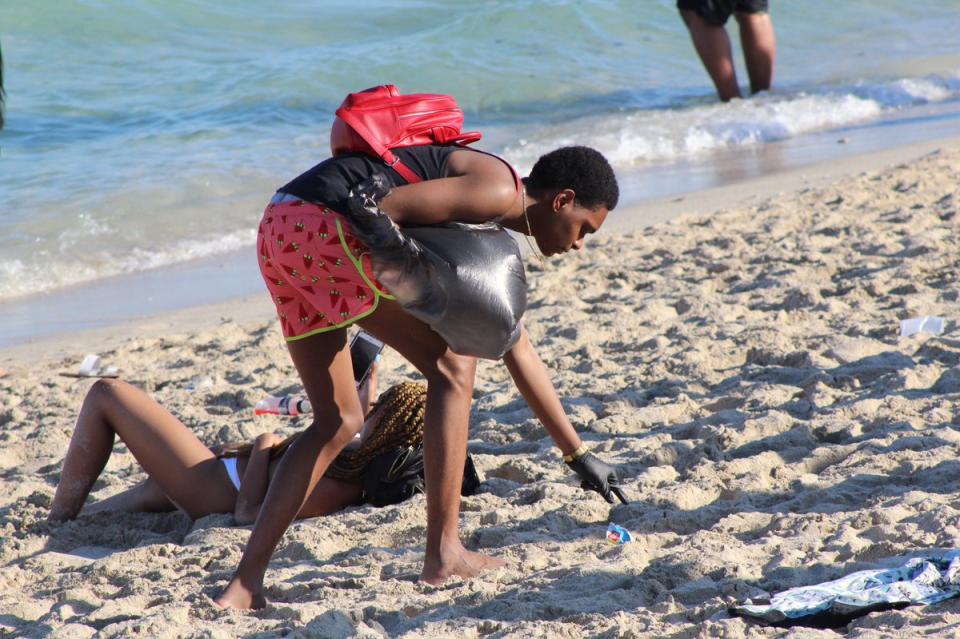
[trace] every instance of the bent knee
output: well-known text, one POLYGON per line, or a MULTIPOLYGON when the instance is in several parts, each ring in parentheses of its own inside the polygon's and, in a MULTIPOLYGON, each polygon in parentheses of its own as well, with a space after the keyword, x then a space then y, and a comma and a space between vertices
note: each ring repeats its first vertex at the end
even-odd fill
POLYGON ((106 394, 113 394, 120 386, 126 384, 118 379, 106 378, 102 378, 95 381, 90 388, 87 395, 106 394))
POLYGON ((431 371, 424 373, 429 385, 434 387, 438 385, 446 387, 458 393, 472 394, 475 377, 477 362, 476 358, 456 354, 449 351, 438 360, 435 368, 431 371))
POLYGON ((117 400, 118 396, 128 385, 127 383, 117 379, 99 379, 93 383, 88 391, 83 404, 96 408, 103 409, 117 400))

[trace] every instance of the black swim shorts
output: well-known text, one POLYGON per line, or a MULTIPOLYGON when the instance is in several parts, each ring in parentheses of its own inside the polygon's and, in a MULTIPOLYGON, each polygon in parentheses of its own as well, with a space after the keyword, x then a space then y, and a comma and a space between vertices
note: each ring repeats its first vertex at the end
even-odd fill
POLYGON ((724 25, 732 13, 764 13, 768 11, 768 0, 677 0, 677 9, 693 11, 710 24, 718 26, 724 25))

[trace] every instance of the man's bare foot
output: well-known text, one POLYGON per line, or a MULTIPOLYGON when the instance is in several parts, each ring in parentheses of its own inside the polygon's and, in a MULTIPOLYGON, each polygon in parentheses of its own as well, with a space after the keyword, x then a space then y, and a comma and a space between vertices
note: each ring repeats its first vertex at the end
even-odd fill
MULTIPOLYGON (((51 507, 46 519, 47 523, 62 523, 74 520, 80 515, 81 508, 70 508, 61 506, 56 504, 51 507)), ((91 512, 96 512, 96 509, 91 509, 91 505, 87 505, 83 510, 84 514, 91 512)))
POLYGON ((220 595, 214 601, 215 605, 221 608, 231 608, 241 610, 259 609, 265 607, 267 601, 259 589, 255 590, 248 588, 242 584, 239 578, 235 576, 220 595))
POLYGON ((497 569, 507 564, 501 559, 466 550, 463 546, 458 544, 457 548, 449 548, 438 557, 431 558, 429 555, 425 558, 423 570, 419 580, 432 585, 438 585, 455 576, 466 578, 474 577, 483 571, 497 569))

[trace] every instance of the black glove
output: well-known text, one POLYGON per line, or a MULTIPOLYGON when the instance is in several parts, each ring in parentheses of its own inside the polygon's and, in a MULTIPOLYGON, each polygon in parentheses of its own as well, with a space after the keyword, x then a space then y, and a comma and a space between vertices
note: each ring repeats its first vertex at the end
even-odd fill
POLYGON ((628 503, 619 486, 619 479, 614 468, 601 460, 592 453, 588 452, 573 461, 565 463, 576 472, 581 479, 581 487, 585 490, 593 490, 601 494, 608 503, 614 503, 614 494, 624 504, 628 503))

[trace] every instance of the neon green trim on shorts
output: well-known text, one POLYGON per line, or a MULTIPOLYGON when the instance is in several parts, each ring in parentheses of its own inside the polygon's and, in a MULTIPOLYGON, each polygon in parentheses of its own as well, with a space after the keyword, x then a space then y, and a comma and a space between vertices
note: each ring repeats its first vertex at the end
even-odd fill
POLYGON ((355 316, 341 323, 331 326, 315 329, 305 334, 284 338, 287 343, 298 341, 318 334, 330 332, 348 327, 360 320, 365 318, 377 310, 381 295, 377 295, 372 307, 367 311, 361 314, 355 316))
POLYGON ((352 253, 349 249, 346 242, 340 220, 335 220, 342 248, 347 256, 354 264, 357 270, 364 281, 375 294, 379 303, 379 297, 384 297, 389 300, 395 299, 394 295, 381 291, 379 287, 368 278, 365 273, 362 264, 362 258, 366 253, 360 255, 360 259, 354 258, 352 253))

